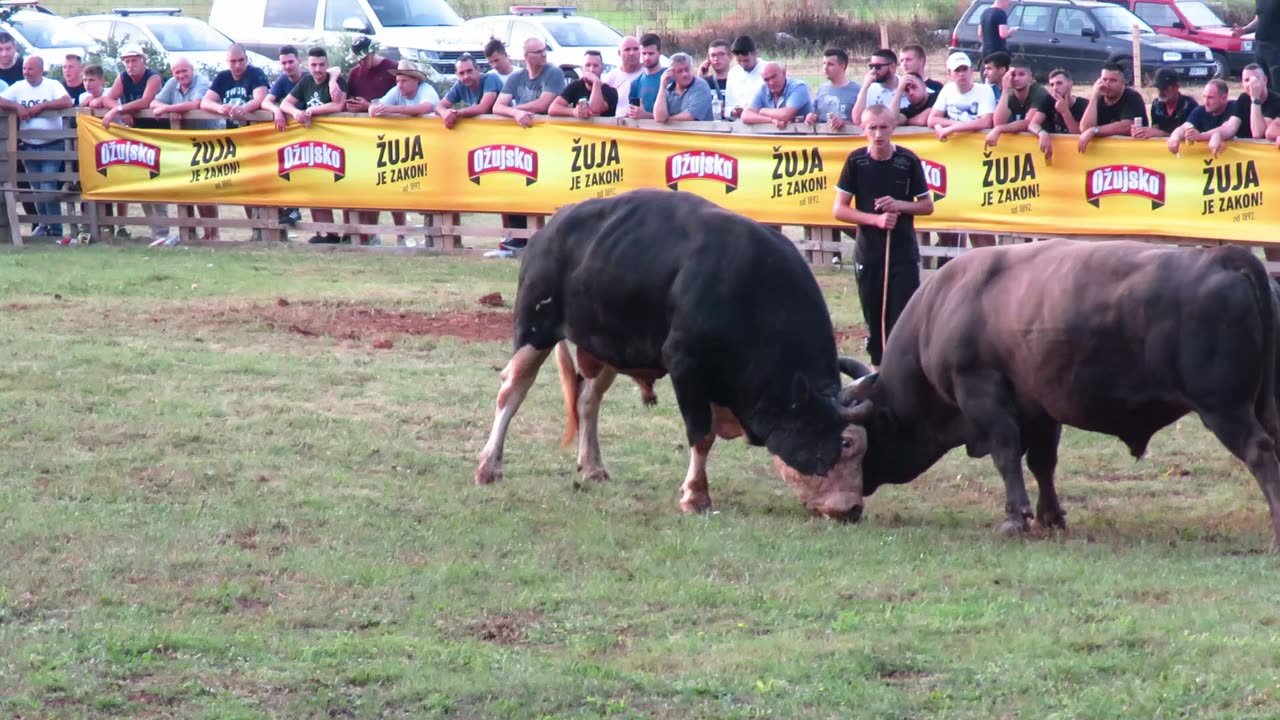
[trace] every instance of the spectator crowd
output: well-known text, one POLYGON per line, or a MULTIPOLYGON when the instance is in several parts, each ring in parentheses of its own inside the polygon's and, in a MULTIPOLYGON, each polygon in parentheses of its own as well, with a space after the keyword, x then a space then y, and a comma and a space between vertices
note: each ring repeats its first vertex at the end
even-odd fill
MULTIPOLYGON (((345 112, 381 117, 439 116, 449 130, 478 115, 498 115, 528 129, 538 116, 609 117, 671 121, 734 121, 783 129, 794 124, 860 127, 868 108, 886 107, 888 115, 876 114, 877 123, 930 128, 940 141, 957 132, 981 132, 992 148, 1007 134, 1035 135, 1046 158, 1053 153, 1052 135, 1072 135, 1083 154, 1095 137, 1165 138, 1171 153, 1191 141, 1204 141, 1215 155, 1234 138, 1268 139, 1280 146, 1280 94, 1269 88, 1268 73, 1255 63, 1242 70, 1243 93, 1233 99, 1223 80, 1209 80, 1197 100, 1184 93, 1174 70, 1162 67, 1153 77, 1158 96, 1150 105, 1128 84, 1122 67, 1104 63, 1087 96, 1076 97, 1071 73, 1054 69, 1042 87, 1025 62, 1006 53, 1005 40, 1018 29, 1008 27, 1002 0, 984 13, 980 33, 985 55, 976 59, 961 51, 947 54, 945 79, 929 78, 926 51, 918 44, 873 52, 860 79, 850 79, 850 55, 840 47, 824 50, 821 62, 823 79, 816 91, 788 73, 786 64, 762 59, 751 36, 711 42, 702 60, 680 51, 662 63, 662 40, 655 33, 622 38, 619 65, 607 71, 599 51, 586 51, 578 77, 569 83, 561 69, 546 62, 546 43, 535 37, 523 42, 523 67, 515 66, 502 43, 493 39, 484 48, 487 73, 469 53, 456 59, 457 80, 442 99, 415 62, 383 58, 367 37, 357 37, 351 47, 359 60, 345 77, 323 48, 280 48, 281 75, 271 83, 262 70, 249 64, 244 47, 234 43, 227 51, 227 67, 209 81, 184 57, 171 57, 167 82, 135 44, 118 51, 124 70, 107 87, 103 68, 69 54, 63 67, 64 81, 45 80, 41 58, 17 56, 13 37, 0 31, 0 109, 17 113, 23 128, 61 127, 61 119, 45 112, 75 106, 101 110, 103 126, 209 129, 240 126, 256 110, 270 113, 279 131, 294 123, 308 129, 317 116, 345 112), (193 109, 219 116, 218 120, 187 118, 193 109)), ((166 205, 142 204, 155 244, 177 245, 183 236, 170 228, 166 205)), ((27 160, 28 172, 55 174, 63 170, 63 160, 27 160)), ((527 241, 513 233, 490 256, 514 256, 527 241)), ((62 141, 25 140, 23 151, 61 151, 62 141)), ((297 223, 302 217, 298 207, 278 210, 280 223, 297 223)), ((310 242, 333 243, 352 240, 336 233, 317 233, 310 242)), ((203 218, 217 217, 215 205, 196 205, 187 211, 203 218)), ((37 226, 36 236, 62 237, 61 225, 37 226)), ((525 216, 504 216, 504 227, 523 231, 525 216)), ((333 210, 313 209, 314 222, 333 223, 333 210)), ((378 212, 357 211, 356 222, 376 225, 378 212)), ((217 228, 207 223, 202 238, 217 239, 217 228)), ((405 213, 392 212, 393 224, 406 227, 405 213)), ((52 216, 56 202, 32 209, 52 216)), ((39 188, 57 189, 57 182, 41 180, 39 188)), ((265 209, 245 208, 251 218, 265 209)), ((978 235, 975 245, 994 241, 978 235)), ((371 235, 357 241, 377 242, 371 235)))

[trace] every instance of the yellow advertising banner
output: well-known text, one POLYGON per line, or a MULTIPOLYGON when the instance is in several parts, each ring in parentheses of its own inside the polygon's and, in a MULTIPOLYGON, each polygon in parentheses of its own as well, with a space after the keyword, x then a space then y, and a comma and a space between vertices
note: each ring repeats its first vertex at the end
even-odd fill
MULTIPOLYGON (((88 199, 136 201, 474 212, 549 213, 566 204, 647 187, 693 192, 758 221, 777 224, 830 225, 835 188, 846 155, 866 142, 861 137, 673 132, 569 122, 543 122, 525 130, 508 121, 484 119, 463 122, 450 131, 436 118, 405 119, 337 117, 317 120, 309 130, 293 124, 283 133, 266 123, 227 131, 104 130, 98 122, 80 122, 78 132, 83 191, 88 199)), ((935 215, 916 222, 920 229, 962 228, 997 232, 1150 235, 1257 241, 1280 240, 1280 213, 1265 198, 1280 190, 1280 158, 1270 144, 1235 141, 1217 158, 1210 157, 1205 142, 1184 146, 1180 155, 1171 154, 1163 141, 1095 140, 1082 155, 1073 136, 1054 137, 1052 158, 1046 158, 1031 135, 1004 135, 996 148, 986 148, 983 134, 965 134, 940 143, 933 134, 902 134, 895 140, 919 154, 936 204, 935 215)))

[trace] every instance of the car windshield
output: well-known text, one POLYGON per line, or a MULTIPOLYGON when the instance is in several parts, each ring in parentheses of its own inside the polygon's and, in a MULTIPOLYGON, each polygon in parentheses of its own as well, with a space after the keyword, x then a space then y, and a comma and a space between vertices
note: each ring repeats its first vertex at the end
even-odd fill
POLYGON ((11 17, 7 22, 35 48, 88 48, 94 46, 95 42, 87 33, 60 17, 32 11, 20 11, 11 17))
POLYGON ((1143 20, 1128 10, 1123 8, 1112 6, 1108 7, 1097 7, 1093 9, 1093 13, 1100 26, 1101 33, 1115 35, 1131 35, 1133 25, 1138 25, 1140 34, 1154 34, 1154 30, 1143 20))
POLYGON ((1188 2, 1178 2, 1177 5, 1191 26, 1208 28, 1225 27, 1225 22, 1208 6, 1203 2, 1197 0, 1188 2))
POLYGON ((462 19, 445 0, 370 0, 369 4, 383 27, 450 26, 463 25, 462 19))
POLYGON ((225 51, 232 41, 226 36, 204 23, 193 18, 167 17, 147 20, 145 25, 155 36, 161 48, 167 52, 174 53, 215 51, 225 51))
POLYGON ((545 26, 557 43, 564 47, 617 47, 623 36, 611 27, 594 19, 582 18, 566 18, 545 21, 545 26))

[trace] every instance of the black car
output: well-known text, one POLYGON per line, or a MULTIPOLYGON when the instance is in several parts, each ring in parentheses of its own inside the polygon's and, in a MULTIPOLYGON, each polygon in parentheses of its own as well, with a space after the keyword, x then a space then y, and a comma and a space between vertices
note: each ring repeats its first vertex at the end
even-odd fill
MULTIPOLYGON (((1214 76, 1215 67, 1211 50, 1197 44, 1157 34, 1148 24, 1127 9, 1110 3, 1087 0, 1014 0, 1008 10, 1009 26, 1019 28, 1007 41, 1009 54, 1024 56, 1038 80, 1044 80, 1052 69, 1061 67, 1069 71, 1078 84, 1090 83, 1097 78, 1103 62, 1115 62, 1124 67, 1127 81, 1133 80, 1133 25, 1139 26, 1142 73, 1149 79, 1159 67, 1171 67, 1185 80, 1204 82, 1214 76)), ((992 4, 990 0, 980 0, 969 7, 958 23, 951 39, 951 48, 972 53, 976 65, 981 47, 978 31, 981 16, 992 4)))

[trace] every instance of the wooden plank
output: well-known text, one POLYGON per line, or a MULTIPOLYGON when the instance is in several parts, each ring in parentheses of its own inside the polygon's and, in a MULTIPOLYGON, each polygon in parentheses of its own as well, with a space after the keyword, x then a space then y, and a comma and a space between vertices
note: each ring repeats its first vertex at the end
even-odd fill
MULTIPOLYGON (((4 123, 7 129, 7 135, 5 142, 7 156, 6 169, 6 176, 10 178, 16 177, 18 173, 17 158, 17 114, 6 114, 4 123)), ((3 194, 10 236, 12 244, 19 246, 23 245, 23 239, 21 233, 21 227, 17 215, 18 201, 14 192, 4 189, 3 194)))

